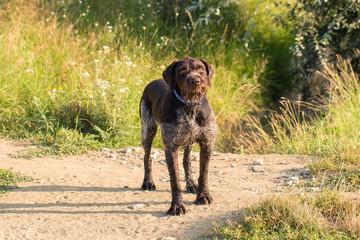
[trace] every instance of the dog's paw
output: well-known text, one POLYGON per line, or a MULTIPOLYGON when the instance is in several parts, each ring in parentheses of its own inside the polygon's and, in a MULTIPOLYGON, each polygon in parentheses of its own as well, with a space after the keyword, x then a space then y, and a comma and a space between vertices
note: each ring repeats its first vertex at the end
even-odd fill
POLYGON ((187 180, 186 183, 186 192, 195 194, 196 193, 197 193, 198 186, 197 185, 194 181, 195 180, 187 180))
POLYGON ((196 197, 195 203, 198 205, 208 205, 212 204, 214 200, 213 199, 209 194, 198 194, 197 199, 196 197))
POLYGON ((174 204, 172 203, 170 208, 167 212, 167 214, 174 215, 178 216, 186 213, 187 211, 185 207, 185 204, 183 203, 178 203, 174 204))
POLYGON ((143 185, 142 183, 141 189, 146 190, 156 190, 156 187, 153 181, 149 180, 144 180, 143 185))

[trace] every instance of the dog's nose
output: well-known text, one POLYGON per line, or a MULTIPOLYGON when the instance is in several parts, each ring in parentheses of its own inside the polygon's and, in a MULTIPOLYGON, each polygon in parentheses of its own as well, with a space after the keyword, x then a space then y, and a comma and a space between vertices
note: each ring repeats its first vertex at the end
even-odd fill
POLYGON ((193 85, 199 85, 200 83, 200 79, 198 78, 193 78, 189 79, 190 84, 193 85))

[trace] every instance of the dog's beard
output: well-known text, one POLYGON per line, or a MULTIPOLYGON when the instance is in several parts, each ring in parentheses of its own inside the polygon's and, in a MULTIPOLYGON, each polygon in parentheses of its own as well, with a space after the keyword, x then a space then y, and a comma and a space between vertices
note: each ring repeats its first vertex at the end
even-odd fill
POLYGON ((206 92, 206 86, 204 85, 200 85, 195 87, 185 86, 183 93, 183 100, 189 103, 192 103, 199 102, 205 94, 206 92))

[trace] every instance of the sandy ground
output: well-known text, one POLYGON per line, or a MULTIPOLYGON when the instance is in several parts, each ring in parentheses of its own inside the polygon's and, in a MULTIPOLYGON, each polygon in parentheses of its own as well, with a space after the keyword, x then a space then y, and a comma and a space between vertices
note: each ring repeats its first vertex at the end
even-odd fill
MULTIPOLYGON (((18 188, 0 198, 0 239, 151 239, 192 239, 211 233, 214 222, 223 223, 228 219, 232 220, 240 218, 244 208, 266 194, 281 191, 287 185, 307 177, 304 167, 311 159, 305 156, 281 155, 240 155, 215 153, 211 160, 209 188, 215 201, 213 205, 198 206, 193 203, 195 195, 184 192, 184 199, 187 205, 188 214, 181 216, 172 216, 166 215, 171 200, 170 185, 163 151, 153 149, 154 165, 154 178, 158 191, 147 191, 139 190, 143 179, 142 148, 105 149, 85 155, 25 159, 13 157, 30 148, 35 148, 30 143, 0 139, 0 168, 11 168, 15 171, 34 178, 33 182, 21 183, 18 188)), ((194 177, 198 175, 198 153, 192 153, 194 177)), ((182 185, 185 189, 184 172, 181 167, 180 172, 182 185)))

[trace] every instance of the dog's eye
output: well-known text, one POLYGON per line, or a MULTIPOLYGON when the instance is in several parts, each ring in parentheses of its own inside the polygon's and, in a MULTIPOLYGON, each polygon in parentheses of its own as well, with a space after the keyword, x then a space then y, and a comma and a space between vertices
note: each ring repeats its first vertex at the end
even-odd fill
POLYGON ((202 67, 200 67, 196 70, 201 73, 204 72, 204 68, 202 67))
POLYGON ((186 70, 184 69, 182 70, 181 70, 177 73, 181 74, 185 74, 186 72, 186 70))

